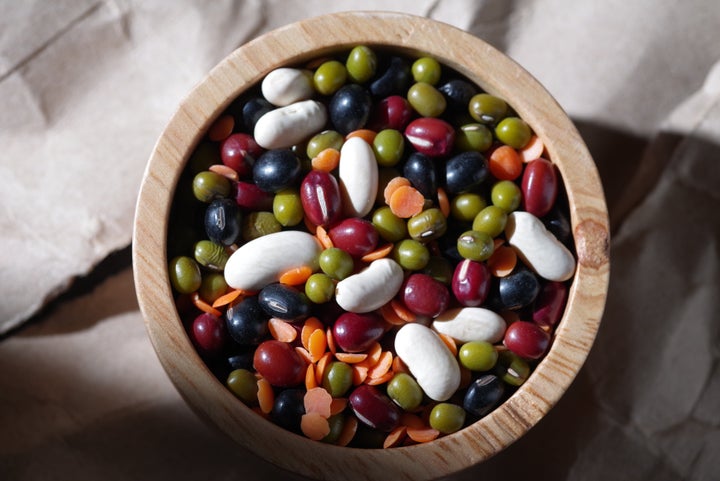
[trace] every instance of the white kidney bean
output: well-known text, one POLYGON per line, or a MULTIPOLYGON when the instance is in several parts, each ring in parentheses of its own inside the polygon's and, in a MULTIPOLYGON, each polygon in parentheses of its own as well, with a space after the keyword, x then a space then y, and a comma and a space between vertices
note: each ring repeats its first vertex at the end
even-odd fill
POLYGON ((402 326, 395 336, 394 346, 397 354, 407 367, 427 396, 436 401, 444 401, 450 398, 458 389, 461 379, 460 369, 456 359, 436 332, 426 326, 415 323, 409 323, 402 326))
POLYGON ((365 141, 358 137, 352 137, 345 142, 341 148, 338 175, 344 213, 350 217, 363 217, 369 213, 374 204, 378 187, 378 165, 372 147, 365 141))
POLYGON ((325 126, 327 119, 326 107, 322 103, 312 100, 304 100, 269 111, 260 117, 255 125, 254 137, 257 144, 266 149, 277 149, 290 147, 302 141, 325 126))
POLYGON ((279 68, 270 72, 263 80, 261 84, 261 91, 266 100, 276 106, 286 106, 299 101, 310 99, 314 94, 311 73, 300 69, 290 68, 279 68))
POLYGON ((505 231, 507 241, 517 252, 523 261, 527 265, 538 275, 548 280, 555 281, 564 281, 572 277, 576 268, 575 260, 571 252, 545 227, 540 219, 530 213, 518 211, 508 215, 505 231))
POLYGON ((281 231, 257 238, 243 245, 231 255, 226 264, 224 274, 226 282, 231 288, 253 291, 259 290, 271 283, 277 282, 281 274, 293 268, 303 266, 309 266, 315 270, 318 266, 318 257, 321 250, 321 246, 315 237, 307 233, 299 231, 281 231))
POLYGON ((338 282, 335 295, 336 301, 344 310, 357 313, 363 313, 372 311, 381 307, 390 301, 398 292, 402 284, 404 275, 403 270, 393 259, 383 258, 374 261, 365 269, 338 282))
POLYGON ((505 320, 498 314, 490 310, 479 307, 465 307, 447 310, 435 319, 432 324, 433 328, 440 333, 445 334, 462 343, 473 341, 486 341, 492 343, 498 342, 503 338, 506 328, 505 320))

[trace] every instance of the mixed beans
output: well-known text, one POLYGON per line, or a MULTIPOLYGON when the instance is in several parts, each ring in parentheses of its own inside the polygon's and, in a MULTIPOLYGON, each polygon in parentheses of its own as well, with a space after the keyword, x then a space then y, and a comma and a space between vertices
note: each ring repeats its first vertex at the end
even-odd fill
POLYGON ((189 336, 204 361, 233 394, 264 417, 289 430, 323 442, 364 447, 391 447, 429 441, 459 430, 488 414, 522 384, 551 345, 553 332, 562 315, 575 265, 566 201, 559 174, 532 128, 502 99, 488 93, 430 57, 410 58, 360 45, 342 54, 272 71, 260 83, 237 99, 212 125, 192 155, 178 185, 171 214, 168 243, 169 273, 178 309, 189 336))

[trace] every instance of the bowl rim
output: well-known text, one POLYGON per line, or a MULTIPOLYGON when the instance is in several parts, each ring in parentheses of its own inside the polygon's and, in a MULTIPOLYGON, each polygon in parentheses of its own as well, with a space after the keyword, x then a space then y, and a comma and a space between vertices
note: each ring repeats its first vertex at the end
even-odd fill
POLYGON ((553 407, 573 381, 589 353, 601 321, 609 280, 609 224, 606 204, 597 169, 577 129, 549 92, 520 65, 481 39, 447 23, 404 13, 357 11, 322 15, 296 22, 261 35, 229 54, 185 97, 155 144, 144 174, 137 201, 133 235, 133 267, 136 292, 148 334, 160 361, 177 390, 200 416, 214 424, 242 446, 283 469, 319 479, 364 479, 391 473, 399 479, 432 479, 464 469, 491 457, 525 434, 553 407), (167 271, 167 237, 169 212, 180 172, 211 122, 239 95, 276 67, 300 63, 331 53, 348 50, 357 45, 367 45, 413 55, 429 55, 462 74, 488 92, 504 98, 545 142, 548 155, 558 167, 566 189, 570 208, 570 220, 575 240, 577 265, 564 314, 557 327, 551 348, 526 382, 510 398, 485 417, 462 430, 429 443, 383 450, 342 447, 316 442, 287 431, 262 418, 234 397, 210 372, 193 347, 177 314, 167 271))

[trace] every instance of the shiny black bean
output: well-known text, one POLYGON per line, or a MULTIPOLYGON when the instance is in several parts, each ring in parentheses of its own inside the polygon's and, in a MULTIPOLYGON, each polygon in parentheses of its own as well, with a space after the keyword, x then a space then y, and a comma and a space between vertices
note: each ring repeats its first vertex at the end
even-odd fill
POLYGON ((226 326, 230 335, 238 344, 245 345, 259 345, 268 335, 268 317, 258 303, 257 296, 245 298, 242 302, 227 309, 226 314, 226 326))
POLYGON ((428 156, 418 152, 414 152, 408 158, 403 167, 403 176, 408 179, 415 188, 422 193, 425 198, 433 199, 437 191, 437 177, 435 167, 436 163, 428 156))
POLYGON ((570 244, 572 240, 572 235, 570 223, 565 213, 555 205, 547 215, 542 218, 542 220, 546 228, 561 242, 566 245, 570 244))
POLYGON ((272 192, 276 193, 287 188, 294 186, 299 185, 302 175, 302 168, 300 159, 290 150, 286 149, 275 149, 263 153, 255 162, 253 166, 253 179, 258 187, 265 192, 272 192))
POLYGON ((504 392, 504 383, 496 376, 491 373, 481 376, 470 384, 464 398, 463 405, 464 409, 469 413, 478 417, 482 417, 489 413, 499 403, 503 396, 504 392))
POLYGON ((453 79, 442 85, 437 89, 445 96, 447 104, 446 111, 455 114, 467 114, 470 100, 475 94, 479 93, 479 89, 471 83, 461 79, 453 79))
POLYGON ((250 347, 252 348, 245 349, 239 352, 235 352, 231 354, 227 357, 227 366, 229 372, 236 369, 244 369, 251 370, 253 369, 253 365, 254 347, 250 347))
POLYGON ((229 246, 235 243, 241 232, 241 211, 234 199, 216 199, 206 208, 204 223, 206 233, 209 239, 217 243, 225 246, 229 246))
POLYGON ((374 96, 383 98, 393 95, 400 95, 405 96, 412 81, 411 65, 407 60, 401 57, 392 57, 388 67, 381 76, 372 82, 370 86, 370 91, 374 96))
POLYGON ((310 313, 311 305, 305 294, 293 287, 282 284, 276 283, 264 287, 260 292, 258 296, 258 300, 261 307, 267 315, 289 321, 297 321, 305 319, 310 313))
POLYGON ((275 108, 269 101, 261 97, 257 97, 249 100, 242 106, 242 117, 243 123, 247 131, 251 133, 254 131, 255 124, 261 116, 275 108))
POLYGON ((489 172, 486 159, 482 154, 476 151, 467 151, 456 155, 446 162, 446 171, 445 176, 447 192, 450 195, 454 195, 464 192, 470 191, 481 185, 487 177, 489 172))
POLYGON ((356 84, 349 84, 340 88, 332 97, 328 107, 328 112, 330 120, 335 130, 345 135, 353 131, 364 127, 368 120, 372 106, 372 100, 368 91, 360 85, 356 84))
POLYGON ((536 298, 540 290, 540 282, 536 275, 526 269, 520 269, 507 276, 500 278, 498 285, 498 297, 501 304, 507 309, 519 309, 530 305, 536 298))
POLYGON ((270 415, 273 421, 280 426, 288 430, 298 433, 300 432, 300 426, 302 417, 305 413, 304 400, 305 390, 298 388, 284 389, 276 395, 273 407, 270 415))

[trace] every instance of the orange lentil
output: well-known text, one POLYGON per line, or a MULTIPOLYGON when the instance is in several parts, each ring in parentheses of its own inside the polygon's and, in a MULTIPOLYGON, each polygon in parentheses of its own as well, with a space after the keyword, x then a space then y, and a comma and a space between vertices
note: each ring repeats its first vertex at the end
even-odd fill
POLYGON ((450 202, 446 192, 442 187, 437 188, 438 206, 442 214, 447 218, 450 216, 450 202))
POLYGON ((325 331, 322 329, 315 329, 310 335, 308 339, 308 350, 310 354, 311 358, 313 362, 318 362, 323 356, 326 352, 327 346, 327 341, 325 331))
POLYGON ((297 336, 297 330, 290 323, 278 318, 271 318, 268 322, 268 328, 272 337, 279 341, 288 343, 294 341, 297 336))
POLYGON ((418 190, 411 186, 399 186, 392 194, 390 198, 389 206, 393 214, 401 218, 410 218, 422 212, 425 204, 425 200, 423 195, 418 190))
POLYGON ((454 356, 457 356, 458 352, 458 348, 455 340, 450 336, 446 334, 442 333, 438 333, 441 339, 445 344, 454 356))
POLYGON ((299 266, 301 267, 296 267, 282 273, 279 277, 279 282, 286 285, 293 286, 297 286, 305 283, 312 274, 313 273, 312 269, 308 266, 299 266))
POLYGON ((377 134, 375 131, 367 129, 358 129, 347 134, 345 138, 346 141, 351 138, 355 137, 359 137, 363 139, 367 143, 372 146, 375 138, 377 134))
POLYGON ((257 382, 258 391, 257 392, 258 401, 260 409, 263 413, 268 414, 271 412, 273 407, 275 398, 273 389, 270 383, 264 378, 260 378, 257 382))
POLYGON ((319 386, 318 385, 315 374, 315 365, 309 362, 306 371, 305 380, 305 384, 306 390, 309 390, 319 386))
POLYGON ((414 441, 419 443, 423 443, 432 441, 438 438, 440 434, 439 431, 430 427, 407 427, 407 436, 414 441))
POLYGON ((337 351, 337 347, 332 333, 332 329, 333 328, 329 327, 326 330, 326 337, 328 349, 333 355, 336 355, 337 351))
POLYGON ((369 349, 365 351, 368 356, 363 362, 359 363, 368 368, 372 367, 378 363, 381 357, 382 353, 382 347, 379 342, 375 342, 369 349))
POLYGON ((390 254, 390 253, 394 247, 394 243, 388 243, 361 257, 362 262, 371 262, 375 260, 383 258, 390 254))
POLYGON ((348 404, 348 399, 344 398, 332 398, 332 400, 330 408, 330 412, 331 416, 338 414, 345 410, 348 404))
POLYGON ((326 230, 321 226, 316 226, 316 234, 315 234, 323 248, 326 249, 334 247, 334 245, 326 230))
POLYGON ((309 337, 315 330, 320 329, 324 327, 322 323, 315 317, 310 317, 305 320, 303 327, 301 331, 301 343, 309 352, 309 337))
POLYGON ((389 370, 392 365, 393 356, 391 351, 383 351, 377 363, 373 366, 372 366, 368 372, 368 377, 373 378, 378 378, 384 376, 389 370))
POLYGON ((357 386, 363 383, 367 378, 369 368, 365 366, 358 364, 354 364, 350 366, 352 366, 353 374, 353 385, 357 386))
POLYGON ((317 362, 315 366, 315 372, 317 384, 321 386, 323 379, 326 368, 333 358, 332 353, 326 352, 317 362))
POLYGON ((391 196, 399 187, 404 186, 411 186, 410 182, 407 178, 401 177, 395 177, 390 179, 385 187, 383 192, 385 203, 389 205, 391 196))
POLYGON ((330 426, 327 419, 316 413, 307 413, 302 415, 301 420, 301 429, 304 435, 309 438, 316 441, 320 441, 330 433, 330 426))
POLYGON ((213 123, 208 130, 208 138, 212 141, 221 141, 230 136, 234 128, 235 121, 232 115, 227 114, 221 116, 216 120, 213 123))
POLYGON ((418 316, 411 311, 399 300, 393 299, 390 304, 395 313, 401 318, 407 322, 415 322, 418 316))
POLYGON ((369 356, 365 353, 355 353, 335 352, 335 358, 340 361, 344 362, 348 364, 356 364, 364 361, 369 356))
POLYGON ((389 369, 386 373, 378 377, 369 377, 365 380, 365 384, 372 385, 381 385, 391 381, 395 374, 389 369))
POLYGON ((312 364, 312 360, 310 354, 306 348, 299 346, 295 346, 295 350, 308 364, 312 364))
POLYGON ((383 443, 383 448, 387 449, 399 445, 401 441, 403 441, 406 435, 407 427, 401 425, 394 429, 388 434, 383 443))
POLYGON ((340 158, 340 151, 334 148, 327 148, 318 153, 311 161, 312 169, 323 171, 328 173, 334 170, 338 167, 340 158))
POLYGON ((496 277, 504 277, 510 274, 514 269, 517 263, 517 256, 516 252, 512 247, 506 246, 501 246, 496 249, 487 261, 487 266, 491 274, 496 277))
POLYGON ((523 166, 523 162, 519 154, 514 148, 507 145, 502 145, 493 150, 490 154, 488 160, 488 169, 493 176, 499 180, 514 180, 518 178, 522 172, 523 166))
POLYGON ((395 356, 392 364, 391 369, 395 374, 402 373, 409 373, 409 370, 406 365, 399 356, 395 356))
POLYGON ((199 309, 204 312, 213 315, 217 317, 221 317, 222 313, 206 302, 200 298, 199 293, 194 292, 191 296, 192 303, 199 309))
POLYGON ((237 182, 239 178, 238 172, 231 168, 223 164, 216 164, 211 166, 207 169, 218 174, 232 181, 237 182))
POLYGON ((532 135, 529 141, 523 148, 519 150, 519 154, 522 161, 526 163, 536 159, 542 157, 545 151, 545 146, 541 139, 536 135, 532 135))
POLYGON ((315 387, 306 391, 303 400, 306 413, 316 413, 326 418, 330 417, 332 413, 331 406, 333 399, 328 391, 321 387, 315 387))
POLYGON ((219 297, 213 302, 212 306, 216 308, 226 305, 231 303, 240 297, 245 295, 245 291, 238 289, 229 292, 219 297))
POLYGON ((407 322, 398 315, 389 303, 384 305, 380 309, 380 314, 388 324, 397 326, 405 324, 407 322))

